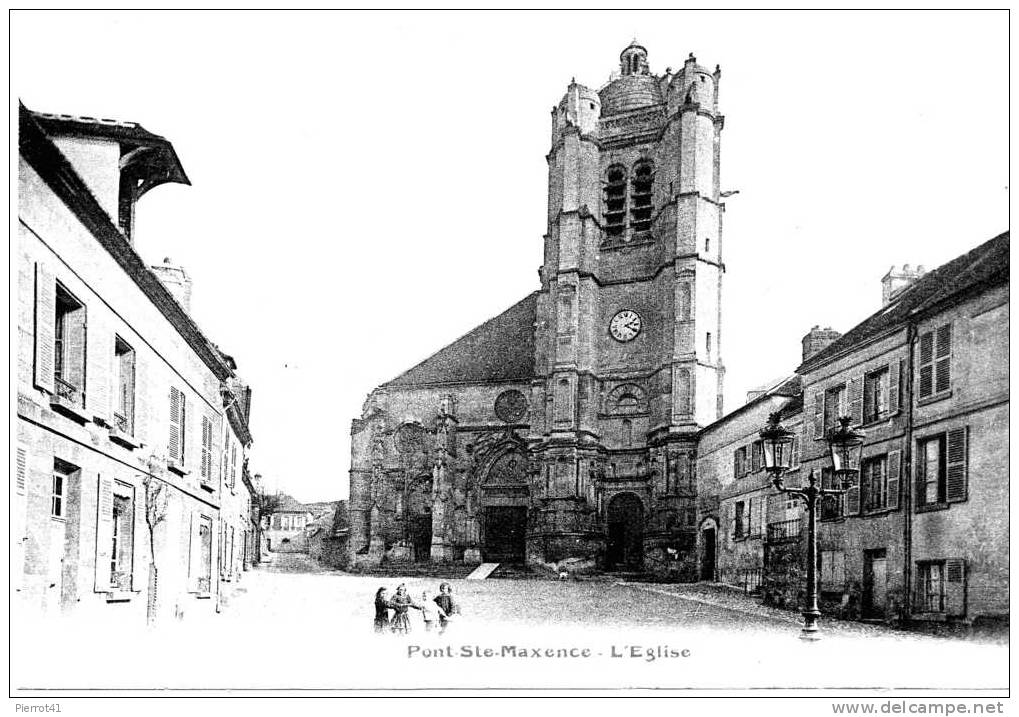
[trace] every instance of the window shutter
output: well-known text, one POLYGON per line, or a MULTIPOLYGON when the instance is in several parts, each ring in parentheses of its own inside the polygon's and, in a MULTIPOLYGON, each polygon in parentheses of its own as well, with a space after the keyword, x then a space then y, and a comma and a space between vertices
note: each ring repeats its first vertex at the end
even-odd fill
POLYGON ((16 493, 19 495, 24 495, 26 491, 27 473, 27 448, 22 445, 18 445, 16 449, 16 493))
POLYGON ((918 442, 914 461, 915 465, 914 492, 913 499, 914 505, 920 505, 924 504, 926 476, 926 467, 925 446, 925 442, 918 442))
POLYGON ((967 566, 964 558, 950 558, 945 560, 945 613, 949 616, 964 617, 966 613, 966 606, 967 566))
POLYGON ((201 568, 201 542, 199 530, 200 520, 197 514, 192 513, 190 519, 190 531, 189 552, 188 573, 187 588, 189 592, 198 592, 198 580, 200 576, 201 568))
POLYGON ((203 414, 201 424, 201 457, 200 474, 203 481, 211 481, 211 460, 212 426, 209 418, 203 414))
POLYGON ((113 334, 97 315, 99 311, 92 311, 89 317, 86 332, 86 362, 85 389, 86 409, 90 415, 108 423, 110 419, 112 396, 116 391, 110 389, 113 373, 114 347, 113 334))
POLYGON ((852 419, 852 425, 857 426, 862 425, 863 421, 863 386, 864 380, 863 375, 850 379, 847 387, 849 406, 849 414, 852 419))
POLYGON ((858 473, 854 485, 847 490, 844 495, 844 504, 845 510, 844 515, 857 515, 860 511, 860 492, 861 474, 858 473))
POLYGON ((935 381, 934 392, 939 393, 950 389, 951 337, 951 324, 945 324, 937 329, 936 335, 935 370, 935 381))
POLYGON ((920 339, 919 354, 919 397, 924 398, 932 395, 934 390, 933 371, 934 336, 933 332, 928 332, 921 335, 920 339))
POLYGON ((947 439, 946 482, 946 498, 948 502, 966 501, 968 491, 967 468, 967 427, 962 427, 948 431, 947 439))
POLYGON ((734 538, 736 529, 735 510, 735 504, 731 502, 726 505, 726 519, 727 525, 725 529, 726 541, 729 546, 731 546, 734 538))
POLYGON ((897 509, 899 505, 900 482, 901 468, 901 450, 895 450, 889 452, 887 459, 887 507, 891 509, 897 509))
POLYGON ((26 531, 27 518, 26 511, 27 507, 25 498, 28 468, 28 451, 27 446, 18 444, 16 450, 16 492, 12 508, 12 537, 13 543, 11 553, 12 568, 11 573, 12 586, 16 591, 22 588, 24 579, 26 531))
POLYGON ((902 377, 902 366, 903 362, 901 360, 891 362, 888 366, 888 410, 889 414, 894 414, 900 411, 900 389, 902 377))
POLYGON ((821 390, 815 390, 813 393, 814 408, 813 427, 813 436, 815 440, 823 439, 824 435, 824 392, 821 390))
POLYGON ((181 453, 182 429, 181 422, 183 397, 180 391, 176 387, 171 387, 170 390, 169 404, 170 416, 168 450, 170 458, 176 461, 180 461, 181 453))
POLYGON ((111 478, 103 477, 100 473, 98 477, 95 576, 95 592, 108 592, 112 589, 111 584, 111 553, 113 534, 113 482, 111 478))
POLYGON ((148 570, 146 558, 149 547, 149 537, 147 524, 145 518, 145 490, 143 485, 134 490, 134 534, 132 576, 132 592, 140 592, 147 583, 148 570))
POLYGON ((134 437, 138 443, 149 444, 149 412, 150 408, 149 391, 149 383, 150 379, 148 363, 140 354, 135 353, 135 381, 133 406, 134 410, 134 437))
POLYGON ((41 263, 36 263, 35 268, 34 364, 34 384, 42 389, 54 394, 54 381, 55 361, 54 352, 56 305, 56 289, 55 276, 41 263))

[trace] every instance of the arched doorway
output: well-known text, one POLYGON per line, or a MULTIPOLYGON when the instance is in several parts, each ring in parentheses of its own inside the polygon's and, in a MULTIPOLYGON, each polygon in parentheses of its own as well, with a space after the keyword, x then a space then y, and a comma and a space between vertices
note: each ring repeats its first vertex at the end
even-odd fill
POLYGON ((635 494, 627 492, 614 496, 608 504, 607 517, 608 536, 605 561, 607 570, 640 570, 643 566, 643 531, 644 513, 643 504, 635 494))
POLYGON ((482 559, 487 562, 523 564, 525 560, 526 544, 528 492, 526 479, 527 455, 522 449, 516 448, 506 451, 494 459, 488 469, 481 487, 482 511, 482 559))
POLYGON ((717 528, 715 521, 712 518, 704 522, 701 527, 701 550, 700 579, 704 581, 715 581, 716 562, 717 528))

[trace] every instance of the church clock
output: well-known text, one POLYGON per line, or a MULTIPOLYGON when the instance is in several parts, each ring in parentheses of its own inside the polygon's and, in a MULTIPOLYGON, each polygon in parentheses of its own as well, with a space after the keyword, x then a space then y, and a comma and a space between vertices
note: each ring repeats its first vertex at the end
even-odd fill
POLYGON ((637 337, 641 330, 642 326, 642 320, 639 314, 632 310, 627 309, 620 311, 614 315, 610 321, 609 327, 610 335, 619 342, 627 342, 632 340, 637 337))

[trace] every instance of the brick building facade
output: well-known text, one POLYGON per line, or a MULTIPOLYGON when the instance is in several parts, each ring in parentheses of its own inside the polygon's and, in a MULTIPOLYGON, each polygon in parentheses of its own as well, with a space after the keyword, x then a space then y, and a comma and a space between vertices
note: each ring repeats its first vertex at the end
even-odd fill
POLYGON ((620 72, 597 92, 572 81, 551 116, 551 147, 548 154, 548 222, 539 290, 414 368, 373 391, 352 428, 349 545, 354 565, 406 560, 523 562, 535 566, 641 570, 690 579, 696 577, 696 439, 699 429, 720 416, 723 374, 720 322, 722 205, 719 184, 720 135, 723 123, 718 104, 719 70, 701 67, 691 55, 677 73, 651 74, 645 49, 634 42, 620 54, 620 72))

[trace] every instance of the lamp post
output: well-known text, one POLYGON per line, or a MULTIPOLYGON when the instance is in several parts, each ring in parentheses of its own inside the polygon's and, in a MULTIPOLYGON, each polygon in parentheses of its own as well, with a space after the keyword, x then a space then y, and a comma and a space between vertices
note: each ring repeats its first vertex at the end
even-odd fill
POLYGON ((802 613, 804 622, 800 638, 806 640, 816 640, 820 638, 818 624, 820 613, 818 606, 817 563, 817 544, 816 525, 818 500, 825 495, 841 495, 853 485, 855 477, 859 470, 864 434, 850 427, 851 417, 839 417, 840 427, 830 430, 825 437, 828 444, 835 478, 841 483, 842 489, 831 489, 820 487, 813 470, 809 474, 806 488, 784 488, 782 474, 791 467, 791 446, 794 434, 780 424, 780 413, 772 413, 764 429, 759 434, 763 442, 765 468, 771 477, 775 489, 785 494, 801 498, 806 502, 808 518, 807 569, 807 586, 805 606, 802 613))

